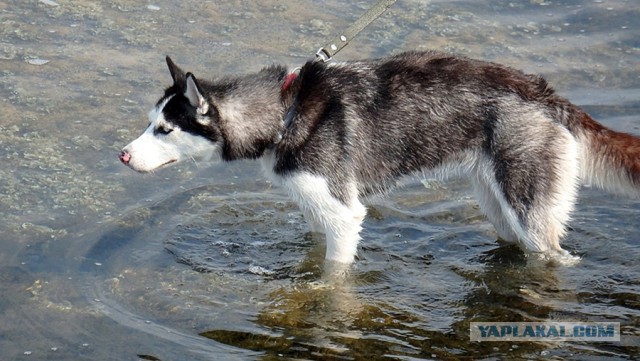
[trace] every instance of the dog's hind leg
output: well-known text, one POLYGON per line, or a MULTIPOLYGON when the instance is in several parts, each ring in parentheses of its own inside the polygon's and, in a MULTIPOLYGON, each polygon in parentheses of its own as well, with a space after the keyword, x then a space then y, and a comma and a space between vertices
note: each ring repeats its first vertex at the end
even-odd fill
POLYGON ((317 227, 324 231, 327 243, 326 254, 327 260, 343 263, 352 263, 357 251, 357 246, 360 239, 359 234, 362 222, 366 214, 366 209, 359 201, 354 186, 349 200, 344 202, 335 197, 331 192, 327 180, 323 177, 307 173, 297 173, 286 178, 282 183, 293 198, 299 205, 309 222, 311 227, 317 227))
POLYGON ((479 174, 471 179, 472 185, 481 210, 487 218, 494 226, 500 239, 509 242, 517 242, 519 238, 514 231, 512 226, 508 223, 507 216, 503 212, 501 203, 496 195, 491 183, 494 182, 483 178, 479 174))
POLYGON ((565 255, 568 253, 560 247, 559 241, 565 233, 565 225, 569 221, 576 197, 579 170, 578 149, 576 141, 564 127, 549 122, 539 134, 543 139, 535 139, 535 135, 530 136, 530 140, 521 140, 519 144, 526 144, 527 148, 519 148, 516 143, 495 150, 492 154, 488 154, 478 162, 475 184, 476 189, 480 195, 480 202, 489 219, 495 224, 501 237, 513 236, 527 249, 534 252, 565 255))
POLYGON ((529 243, 524 245, 529 249, 540 252, 556 252, 562 255, 569 254, 560 247, 559 241, 566 233, 566 225, 569 221, 576 201, 579 182, 579 148, 576 139, 563 127, 556 125, 558 129, 556 136, 549 146, 554 152, 551 157, 547 157, 544 176, 547 186, 536 194, 538 199, 531 204, 524 218, 530 237, 529 243))
POLYGON ((473 187, 479 203, 480 208, 488 219, 494 226, 500 238, 506 241, 513 242, 520 242, 529 236, 526 227, 505 195, 503 188, 496 178, 494 165, 492 159, 481 157, 478 161, 475 169, 475 173, 471 178, 473 187))

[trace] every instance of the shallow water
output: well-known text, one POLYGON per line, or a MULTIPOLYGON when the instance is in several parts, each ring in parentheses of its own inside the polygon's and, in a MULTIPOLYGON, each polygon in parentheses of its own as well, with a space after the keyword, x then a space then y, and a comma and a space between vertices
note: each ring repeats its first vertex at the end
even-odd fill
MULTIPOLYGON (((0 360, 123 360, 422 359, 637 359, 640 352, 640 228, 635 220, 640 203, 584 188, 564 247, 583 260, 570 268, 532 260, 515 247, 497 243, 495 232, 479 211, 466 182, 432 183, 413 176, 387 199, 371 199, 358 261, 346 279, 330 282, 324 281, 323 240, 307 232, 299 210, 261 174, 255 162, 240 162, 226 165, 186 164, 145 175, 136 174, 117 163, 117 151, 142 131, 148 110, 170 80, 164 64, 164 54, 200 76, 249 72, 275 62, 298 65, 368 8, 371 2, 301 2, 190 1, 174 2, 12 1, 0 2, 0 158, 0 346, 0 360), (621 322, 622 342, 601 343, 469 342, 470 321, 542 321, 546 320, 621 322)), ((432 48, 504 63, 546 76, 556 89, 611 128, 640 134, 640 9, 635 1, 400 1, 337 57, 343 59, 378 56, 404 50, 432 48)))

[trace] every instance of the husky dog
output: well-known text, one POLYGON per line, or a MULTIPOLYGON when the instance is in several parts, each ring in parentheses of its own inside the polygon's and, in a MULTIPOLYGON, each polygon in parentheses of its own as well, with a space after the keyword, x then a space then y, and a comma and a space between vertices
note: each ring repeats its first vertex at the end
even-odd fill
POLYGON ((326 233, 326 260, 350 264, 356 255, 361 225, 367 212, 360 199, 373 193, 385 193, 402 176, 426 170, 442 176, 458 175, 470 178, 481 208, 502 239, 519 242, 526 250, 551 255, 567 255, 559 243, 571 214, 580 184, 586 183, 620 193, 638 195, 640 188, 640 138, 608 129, 594 120, 585 112, 554 92, 542 77, 527 74, 502 65, 430 51, 404 53, 382 59, 336 63, 308 62, 296 73, 282 66, 266 67, 257 73, 238 77, 226 77, 213 81, 197 80, 193 74, 184 72, 167 56, 167 62, 173 82, 149 114, 149 125, 141 136, 126 146, 120 153, 120 161, 138 172, 150 172, 166 165, 190 159, 215 159, 226 161, 241 159, 260 159, 267 175, 283 187, 299 205, 312 231, 326 233))

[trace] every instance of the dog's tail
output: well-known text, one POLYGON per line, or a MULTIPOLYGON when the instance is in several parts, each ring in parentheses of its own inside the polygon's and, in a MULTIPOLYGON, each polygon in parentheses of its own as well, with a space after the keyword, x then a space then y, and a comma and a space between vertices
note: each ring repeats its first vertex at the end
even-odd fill
POLYGON ((640 137, 612 130, 597 122, 590 115, 572 105, 567 126, 577 139, 580 147, 580 176, 583 183, 616 193, 638 197, 640 196, 640 137))

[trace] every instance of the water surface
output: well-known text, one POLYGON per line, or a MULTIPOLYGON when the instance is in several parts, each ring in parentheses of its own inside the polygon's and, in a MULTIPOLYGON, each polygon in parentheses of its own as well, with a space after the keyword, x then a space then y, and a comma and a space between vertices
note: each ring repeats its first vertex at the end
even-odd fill
MULTIPOLYGON (((170 54, 178 64, 202 78, 250 72, 273 63, 300 64, 368 8, 372 2, 300 1, 185 1, 180 2, 11 0, 0 3, 0 158, 0 360, 161 360, 390 359, 637 359, 640 349, 640 229, 636 221, 640 203, 584 188, 564 247, 583 260, 571 268, 532 260, 516 247, 496 242, 496 233, 480 212, 465 181, 438 183, 415 176, 385 199, 371 199, 358 260, 346 280, 328 283, 323 280, 323 239, 307 232, 299 209, 262 175, 257 164, 245 161, 227 165, 185 164, 144 176, 119 165, 116 152, 143 130, 147 111, 170 81, 163 57, 170 54), (469 342, 470 321, 605 321, 621 323, 622 342, 608 343, 469 342)), ((400 1, 338 56, 339 60, 381 56, 406 50, 435 49, 503 63, 545 76, 558 91, 613 129, 640 134, 640 10, 635 1, 400 1)))

